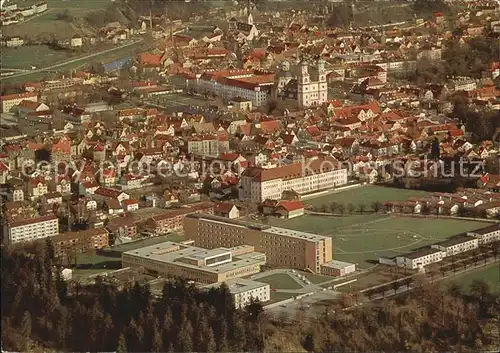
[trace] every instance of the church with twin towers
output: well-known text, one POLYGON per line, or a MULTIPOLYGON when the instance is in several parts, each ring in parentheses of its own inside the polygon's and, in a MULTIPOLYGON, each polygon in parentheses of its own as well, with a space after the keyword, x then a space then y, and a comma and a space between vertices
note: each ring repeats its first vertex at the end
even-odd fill
POLYGON ((302 58, 293 66, 287 61, 281 62, 275 77, 272 94, 274 100, 281 100, 292 99, 297 101, 299 108, 307 108, 321 105, 327 101, 328 93, 328 89, 326 77, 325 62, 322 58, 315 60, 309 60, 302 58))

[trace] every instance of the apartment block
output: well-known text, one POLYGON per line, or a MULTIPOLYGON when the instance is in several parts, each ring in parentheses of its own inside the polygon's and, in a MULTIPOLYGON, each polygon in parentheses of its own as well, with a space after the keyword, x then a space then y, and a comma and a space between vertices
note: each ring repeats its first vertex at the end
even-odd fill
POLYGON ((446 256, 450 256, 475 249, 477 249, 479 245, 479 239, 465 234, 460 234, 440 243, 431 245, 432 248, 440 250, 444 252, 446 256))
POLYGON ((277 200, 281 199, 283 191, 292 190, 300 194, 307 194, 330 189, 347 183, 347 169, 343 167, 338 161, 327 159, 318 159, 310 161, 305 161, 302 163, 295 163, 267 169, 255 167, 246 169, 242 174, 241 183, 239 190, 239 199, 248 200, 255 202, 261 202, 267 199, 272 199, 277 200))
POLYGON ((197 214, 188 214, 184 220, 184 231, 187 237, 193 240, 197 246, 211 249, 219 247, 231 247, 245 245, 251 245, 258 251, 266 254, 267 262, 271 265, 312 271, 320 274, 321 265, 332 260, 332 238, 324 236, 265 225, 233 220, 222 217, 197 214))
POLYGON ((32 241, 54 236, 59 234, 59 223, 58 218, 54 215, 48 215, 44 216, 38 216, 22 220, 18 220, 5 223, 4 228, 4 239, 10 244, 32 241))
MULTIPOLYGON (((228 287, 234 302, 236 309, 242 308, 250 304, 252 299, 254 300, 258 300, 262 303, 270 300, 270 286, 269 284, 251 280, 247 279, 234 279, 224 282, 228 287)), ((220 287, 220 284, 212 284, 204 287, 204 289, 216 288, 220 287)))
POLYGON ((187 152, 190 154, 196 154, 210 156, 215 156, 219 155, 219 141, 217 136, 206 135, 204 136, 192 136, 187 139, 187 152))
POLYGON ((438 249, 432 248, 426 248, 404 255, 396 257, 396 265, 404 267, 408 269, 416 269, 421 268, 429 264, 441 261, 446 255, 446 253, 438 249))
POLYGON ((84 253, 92 249, 100 249, 109 246, 109 232, 103 228, 96 228, 83 231, 62 233, 51 238, 53 244, 56 257, 63 258, 70 254, 75 254, 84 253))
POLYGON ((472 236, 478 239, 479 245, 486 244, 498 241, 500 241, 500 224, 496 224, 489 226, 472 231, 468 232, 467 235, 472 236))
POLYGON ((11 108, 17 105, 23 101, 24 100, 26 100, 34 102, 38 102, 38 94, 36 93, 31 93, 27 93, 13 94, 9 95, 5 95, 0 97, 2 112, 9 112, 11 108))
POLYGON ((219 247, 210 250, 190 245, 172 242, 166 242, 122 253, 122 267, 133 267, 155 275, 163 275, 169 277, 178 277, 206 284, 222 282, 237 278, 259 273, 261 266, 266 263, 266 254, 255 252, 253 246, 240 246, 227 248, 219 247))

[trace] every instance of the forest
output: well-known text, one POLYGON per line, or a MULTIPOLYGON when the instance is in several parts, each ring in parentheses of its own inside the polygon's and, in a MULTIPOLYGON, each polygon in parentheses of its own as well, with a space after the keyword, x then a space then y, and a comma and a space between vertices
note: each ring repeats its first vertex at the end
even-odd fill
POLYGON ((475 281, 467 292, 454 283, 442 289, 436 285, 422 281, 411 294, 355 307, 352 311, 341 309, 353 306, 349 295, 325 306, 325 312, 313 320, 308 320, 305 312, 299 310, 297 317, 270 318, 259 302, 254 302, 243 310, 236 310, 227 286, 204 292, 181 280, 173 280, 164 286, 162 295, 155 297, 148 286, 136 283, 120 289, 108 285, 98 278, 94 284, 84 285, 63 280, 59 271, 54 269, 54 256, 52 244, 48 241, 46 245, 31 253, 15 251, 2 246, 2 335, 3 349, 10 351, 115 351, 119 352, 250 351, 450 351, 473 352, 493 347, 499 342, 498 319, 500 304, 498 293, 492 293, 484 282, 475 281))

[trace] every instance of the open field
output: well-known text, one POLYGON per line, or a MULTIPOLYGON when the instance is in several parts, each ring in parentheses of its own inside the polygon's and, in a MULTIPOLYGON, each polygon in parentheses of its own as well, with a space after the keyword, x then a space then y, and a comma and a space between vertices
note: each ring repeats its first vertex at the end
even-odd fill
POLYGON ((335 279, 335 277, 328 276, 319 274, 315 274, 307 272, 299 271, 297 271, 298 274, 303 275, 312 283, 314 284, 318 284, 335 279))
POLYGON ((285 300, 289 299, 295 296, 297 294, 292 293, 282 292, 277 292, 271 291, 270 296, 270 301, 264 302, 263 305, 267 305, 285 300))
POLYGON ((456 234, 486 226, 486 223, 479 222, 445 219, 435 219, 400 217, 395 217, 379 214, 369 214, 340 217, 306 215, 290 220, 283 220, 275 218, 269 218, 268 223, 272 225, 329 236, 333 237, 334 259, 358 264, 359 268, 366 268, 376 263, 379 257, 390 257, 405 253, 418 248, 438 242, 456 234))
MULTIPOLYGON (((50 67, 53 65, 58 65, 55 67, 49 71, 64 71, 77 69, 94 62, 104 62, 104 63, 128 56, 132 56, 144 46, 144 42, 138 41, 129 45, 114 49, 109 47, 108 51, 101 54, 99 53, 89 58, 88 55, 94 55, 92 54, 84 54, 80 55, 81 59, 78 57, 68 58, 64 60, 53 61, 49 63, 51 66, 41 67, 44 68, 50 67), (64 62, 71 60, 73 60, 65 65, 64 62), (62 63, 58 66, 59 61, 62 63)), ((23 83, 32 80, 40 80, 46 77, 50 77, 51 73, 40 71, 33 71, 35 72, 12 77, 6 77, 2 78, 2 82, 6 84, 11 84, 13 85, 23 83)), ((19 56, 20 60, 30 60, 30 58, 19 56)), ((3 63, 4 68, 8 66, 3 63)), ((16 58, 10 60, 17 60, 17 55, 16 58)))
POLYGON ((327 195, 307 200, 304 202, 309 205, 318 206, 325 204, 330 204, 333 202, 346 205, 351 203, 355 206, 362 204, 367 205, 367 211, 369 211, 371 203, 377 201, 381 202, 392 201, 406 201, 410 196, 422 197, 429 196, 432 194, 425 191, 401 189, 376 186, 366 186, 362 187, 341 191, 327 195))
POLYGON ((2 48, 2 68, 23 69, 30 69, 32 65, 40 68, 60 62, 71 59, 71 52, 62 50, 59 51, 51 49, 47 46, 43 45, 37 45, 35 46, 24 46, 16 48, 2 48))
MULTIPOLYGON (((270 217, 266 222, 271 225, 333 237, 335 259, 355 263, 361 268, 367 268, 375 264, 379 257, 393 257, 446 239, 456 234, 486 226, 486 223, 480 222, 448 219, 397 217, 381 213, 377 214, 371 213, 339 216, 322 216, 306 215, 292 219, 286 220, 270 217)), ((430 195, 428 192, 371 186, 367 186, 335 193, 305 201, 306 204, 315 205, 330 204, 334 202, 345 205, 350 202, 355 205, 364 204, 368 212, 372 202, 377 201, 384 202, 390 200, 405 200, 410 196, 421 196, 430 195)))
POLYGON ((468 290, 471 283, 475 280, 482 280, 486 282, 489 286, 492 293, 500 293, 500 266, 498 261, 490 266, 478 269, 446 279, 444 282, 446 284, 452 282, 454 282, 462 286, 464 290, 468 290))
POLYGON ((290 275, 283 273, 274 274, 264 277, 257 279, 258 282, 263 282, 269 284, 273 288, 281 290, 293 289, 300 289, 303 287, 297 283, 290 275))
MULTIPOLYGON (((33 16, 21 23, 8 25, 2 27, 3 35, 8 37, 13 36, 27 37, 32 39, 39 38, 43 38, 48 39, 54 36, 58 39, 68 39, 75 34, 86 35, 90 35, 94 30, 89 27, 84 19, 87 15, 98 10, 105 10, 111 2, 111 0, 48 0, 48 10, 41 14, 33 16), (73 18, 63 19, 58 16, 66 12, 73 18)), ((18 2, 18 6, 28 6, 40 2, 37 0, 26 0, 18 2)))

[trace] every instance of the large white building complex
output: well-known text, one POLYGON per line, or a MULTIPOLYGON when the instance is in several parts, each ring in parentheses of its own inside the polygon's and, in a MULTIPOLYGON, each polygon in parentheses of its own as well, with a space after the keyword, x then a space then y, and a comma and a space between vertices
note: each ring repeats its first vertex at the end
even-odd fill
POLYGON ((259 273, 261 266, 266 263, 266 254, 255 252, 253 246, 238 246, 230 248, 216 248, 208 249, 172 242, 165 242, 122 253, 122 266, 135 268, 150 273, 172 277, 178 277, 206 284, 222 282, 233 279, 259 273))
MULTIPOLYGON (((237 279, 229 280, 225 282, 228 287, 231 294, 233 298, 236 309, 242 308, 250 304, 252 299, 260 301, 262 303, 270 300, 270 285, 265 283, 255 281, 247 279, 242 279, 241 278, 237 279)), ((218 288, 221 284, 212 284, 205 287, 203 287, 207 289, 212 288, 218 288)))
POLYGON ((343 167, 337 161, 325 159, 325 160, 318 159, 310 162, 298 163, 290 164, 268 169, 256 167, 246 169, 242 174, 240 182, 239 195, 239 199, 257 202, 261 202, 267 199, 272 199, 277 200, 281 199, 283 191, 292 190, 300 194, 305 194, 312 193, 333 188, 347 183, 347 169, 343 167))
POLYGON ((270 265, 311 271, 317 273, 321 273, 321 265, 332 260, 333 245, 331 237, 254 223, 240 221, 217 216, 197 214, 188 214, 184 219, 184 232, 194 241, 195 245, 211 249, 219 247, 231 247, 249 245, 256 250, 266 254, 266 261, 270 265))
POLYGON ((265 105, 270 97, 272 88, 274 83, 274 73, 259 72, 254 70, 238 69, 233 70, 219 71, 208 71, 191 80, 187 84, 196 88, 199 93, 208 92, 225 99, 243 98, 252 101, 253 106, 258 106, 265 105))
POLYGON ((59 223, 58 218, 54 215, 49 215, 45 216, 40 216, 27 219, 4 223, 4 236, 6 241, 10 244, 32 241, 49 237, 59 234, 59 223))

